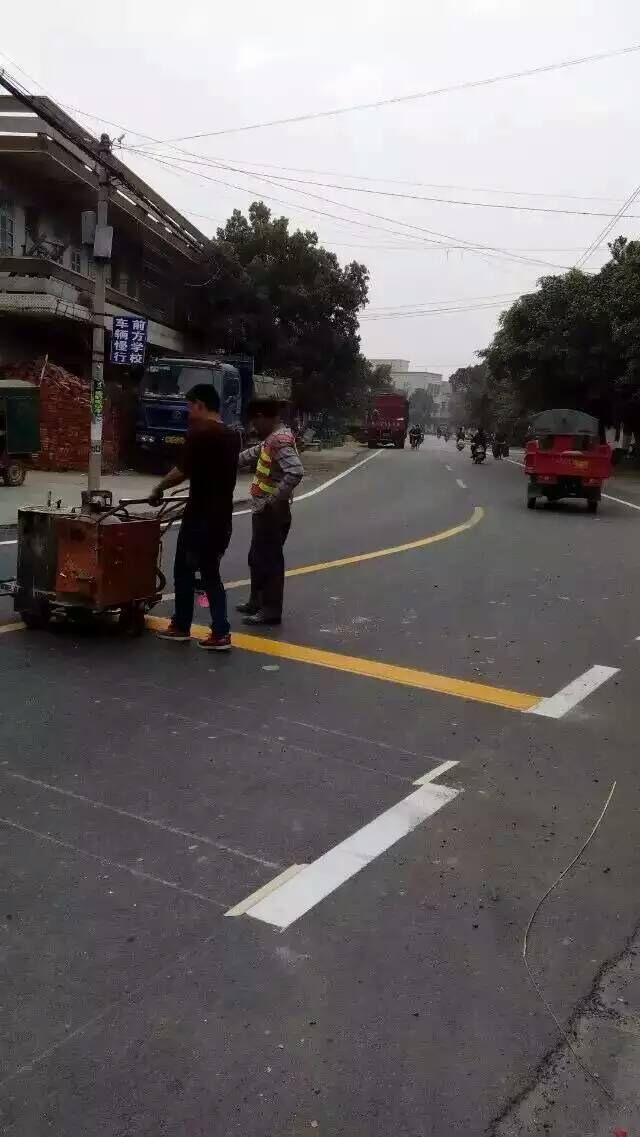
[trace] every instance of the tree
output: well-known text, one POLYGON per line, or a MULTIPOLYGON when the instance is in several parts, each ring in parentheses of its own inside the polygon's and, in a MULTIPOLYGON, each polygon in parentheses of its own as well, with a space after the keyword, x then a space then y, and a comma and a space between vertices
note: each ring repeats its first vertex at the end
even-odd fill
POLYGON ((366 266, 355 261, 341 267, 335 254, 319 246, 317 234, 311 230, 290 232, 287 217, 274 218, 263 202, 253 202, 246 217, 236 209, 223 227, 219 229, 207 260, 204 298, 211 342, 224 351, 242 351, 254 356, 257 370, 283 374, 293 379, 295 401, 299 407, 310 411, 339 407, 356 391, 368 384, 368 366, 359 352, 358 311, 367 303, 369 274, 366 266))
POLYGON ((500 318, 500 327, 488 349, 481 353, 494 382, 512 389, 519 409, 530 411, 556 406, 569 406, 610 420, 613 414, 614 381, 620 369, 620 355, 614 343, 610 313, 609 288, 601 273, 593 276, 574 270, 560 276, 543 277, 536 292, 519 298, 500 318))
POLYGON ((453 413, 450 406, 450 418, 462 425, 481 425, 487 428, 491 425, 491 396, 489 390, 489 370, 485 362, 457 369, 450 377, 450 386, 453 393, 453 413))

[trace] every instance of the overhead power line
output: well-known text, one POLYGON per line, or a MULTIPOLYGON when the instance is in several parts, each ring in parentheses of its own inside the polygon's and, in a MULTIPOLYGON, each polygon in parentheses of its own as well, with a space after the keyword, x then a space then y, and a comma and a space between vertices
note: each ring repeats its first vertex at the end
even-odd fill
POLYGON ((511 292, 503 294, 493 294, 478 296, 449 298, 445 299, 428 301, 417 301, 403 305, 371 307, 366 309, 366 316, 400 313, 406 310, 418 310, 422 311, 434 306, 454 304, 472 304, 490 301, 502 302, 519 296, 521 292, 511 292))
MULTIPOLYGON (((294 188, 298 185, 310 185, 322 188, 398 199, 460 206, 509 211, 611 218, 615 215, 609 212, 561 208, 556 207, 454 199, 441 197, 403 193, 335 183, 329 183, 272 174, 265 174, 268 178, 279 183, 285 183, 285 188, 294 188)), ((256 177, 262 177, 264 172, 259 169, 236 166, 230 167, 217 160, 203 158, 183 160, 190 163, 232 169, 236 172, 256 177)), ((640 219, 640 215, 626 214, 635 219, 640 219)))
POLYGON ((623 204, 618 212, 611 219, 592 243, 577 261, 575 265, 576 270, 582 268, 596 251, 611 232, 617 223, 640 195, 640 186, 639 184, 623 204))
POLYGON ((494 301, 478 304, 446 306, 434 308, 429 308, 408 312, 385 315, 359 316, 359 322, 375 322, 385 320, 392 320, 422 317, 438 314, 462 313, 486 310, 498 307, 506 307, 508 302, 502 301, 494 301))
MULTIPOLYGON (((521 190, 506 189, 499 187, 473 186, 444 183, 428 183, 418 180, 387 178, 382 176, 364 175, 303 167, 289 166, 261 161, 259 167, 271 170, 290 171, 324 177, 335 177, 358 181, 410 186, 422 188, 462 192, 485 193, 507 196, 572 200, 581 201, 608 201, 617 205, 621 204, 621 198, 611 197, 604 195, 587 195, 545 191, 521 190)), ((192 153, 195 158, 205 158, 213 162, 235 162, 244 166, 251 166, 251 161, 192 153)), ((192 152, 175 147, 176 153, 186 155, 192 152)))
MULTIPOLYGON (((402 227, 429 239, 429 243, 449 248, 452 243, 464 246, 464 250, 495 259, 505 259, 516 263, 533 264, 546 268, 561 269, 567 267, 555 263, 509 253, 500 247, 491 246, 476 242, 464 241, 457 237, 395 218, 382 215, 308 191, 297 189, 297 193, 357 214, 402 227)), ((263 174, 248 174, 240 168, 224 164, 200 160, 199 164, 218 170, 230 171, 245 177, 251 177, 279 190, 283 188, 276 178, 263 174)), ((185 166, 169 155, 160 158, 138 148, 130 147, 122 147, 127 151, 177 169, 185 170, 185 166)), ((279 199, 269 194, 262 195, 276 202, 322 215, 336 217, 336 215, 294 202, 279 199)), ((200 172, 186 170, 195 176, 245 192, 252 192, 245 187, 230 183, 221 179, 211 177, 200 172)), ((357 223, 368 228, 380 228, 363 222, 357 223)), ((338 217, 338 220, 354 223, 354 219, 338 217)), ((393 235, 406 237, 407 233, 400 234, 396 231, 393 235)), ((385 232, 392 233, 391 229, 385 232)))
POLYGON ((162 140, 160 144, 168 142, 188 141, 297 123, 342 115, 359 111, 380 109, 384 107, 406 103, 447 94, 490 86, 519 79, 532 77, 561 70, 598 62, 634 53, 640 51, 640 44, 633 44, 625 47, 560 61, 522 70, 430 89, 426 91, 390 97, 385 99, 351 105, 293 116, 207 131, 162 140))

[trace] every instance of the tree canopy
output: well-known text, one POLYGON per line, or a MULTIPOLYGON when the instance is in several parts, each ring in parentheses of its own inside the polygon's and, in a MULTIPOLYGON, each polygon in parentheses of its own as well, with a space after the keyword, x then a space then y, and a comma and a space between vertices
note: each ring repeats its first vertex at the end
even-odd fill
POLYGON ((456 397, 455 407, 464 409, 467 421, 482 422, 486 427, 500 422, 512 424, 527 414, 550 407, 567 406, 596 415, 607 426, 624 422, 626 429, 640 432, 640 242, 619 237, 609 246, 611 257, 599 272, 591 274, 573 269, 563 274, 544 276, 535 291, 522 296, 501 315, 498 328, 488 348, 478 353, 482 362, 456 371, 450 381, 456 397))
POLYGON ((292 378, 297 406, 311 411, 344 405, 370 384, 373 371, 361 355, 357 313, 367 303, 369 274, 366 266, 355 261, 341 267, 335 254, 320 246, 315 231, 290 231, 287 217, 273 217, 264 202, 253 202, 246 215, 236 209, 213 241, 205 270, 204 305, 210 341, 226 352, 244 352, 254 356, 257 371, 277 373, 292 378))

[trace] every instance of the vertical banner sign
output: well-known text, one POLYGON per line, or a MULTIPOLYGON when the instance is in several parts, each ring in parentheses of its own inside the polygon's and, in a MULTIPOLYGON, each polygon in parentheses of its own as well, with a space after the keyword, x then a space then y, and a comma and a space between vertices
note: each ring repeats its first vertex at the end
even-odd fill
POLYGON ((91 401, 90 447, 92 453, 97 454, 101 453, 102 447, 103 408, 104 400, 104 384, 103 367, 100 363, 96 368, 96 372, 92 386, 91 401))
POLYGON ((142 318, 129 316, 114 316, 111 340, 111 350, 110 359, 113 364, 124 365, 142 365, 144 361, 148 321, 142 318))

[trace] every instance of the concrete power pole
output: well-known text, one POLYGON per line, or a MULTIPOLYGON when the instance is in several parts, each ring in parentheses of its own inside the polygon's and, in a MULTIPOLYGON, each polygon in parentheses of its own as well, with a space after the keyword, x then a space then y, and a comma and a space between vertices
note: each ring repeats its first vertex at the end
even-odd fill
MULTIPOLYGON (((107 168, 98 160, 97 169, 98 182, 97 215, 93 255, 94 281, 92 356, 92 368, 90 410, 91 415, 88 484, 89 493, 99 489, 102 469, 102 448, 104 393, 104 371, 106 284, 107 265, 110 259, 112 232, 108 225, 109 178, 107 168)), ((110 152, 110 138, 104 133, 100 138, 99 157, 110 152)))

